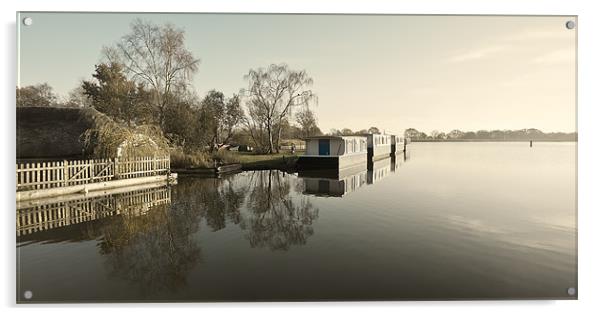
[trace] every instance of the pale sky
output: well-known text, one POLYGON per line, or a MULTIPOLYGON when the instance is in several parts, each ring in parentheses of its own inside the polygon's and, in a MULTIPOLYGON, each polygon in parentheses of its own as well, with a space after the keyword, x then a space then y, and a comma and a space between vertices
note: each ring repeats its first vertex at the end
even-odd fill
POLYGON ((19 78, 21 86, 46 82, 64 96, 83 79, 90 79, 95 65, 101 61, 101 48, 112 44, 129 31, 130 21, 140 18, 160 24, 169 22, 186 31, 186 46, 201 63, 192 86, 201 98, 212 88, 230 95, 247 86, 242 76, 251 68, 264 67, 272 63, 288 63, 292 69, 305 69, 314 80, 313 91, 318 97, 318 105, 314 107, 320 128, 326 133, 332 128, 368 129, 372 125, 391 133, 400 133, 411 126, 428 133, 433 130, 448 132, 453 129, 469 130, 538 128, 547 132, 557 131, 576 132, 576 29, 568 30, 564 24, 576 17, 437 16, 305 15, 180 14, 52 13, 22 13, 21 17, 33 17, 33 26, 20 25, 19 78))

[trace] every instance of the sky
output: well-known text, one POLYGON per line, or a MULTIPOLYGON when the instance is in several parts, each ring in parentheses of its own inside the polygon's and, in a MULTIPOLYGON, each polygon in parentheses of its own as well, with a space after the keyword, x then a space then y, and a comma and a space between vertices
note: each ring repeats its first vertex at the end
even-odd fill
POLYGON ((34 19, 31 26, 18 26, 18 86, 48 82, 60 95, 65 95, 82 81, 90 79, 96 64, 102 62, 102 47, 112 45, 129 32, 130 24, 136 17, 158 24, 171 23, 185 31, 186 46, 201 62, 191 86, 201 97, 214 88, 229 96, 248 85, 242 77, 252 68, 265 67, 273 63, 286 63, 294 70, 306 70, 315 82, 311 88, 317 96, 317 104, 312 105, 322 131, 346 128, 358 130, 375 126, 388 133, 401 133, 407 128, 414 128, 428 133, 433 131, 537 128, 546 132, 576 132, 576 29, 568 30, 564 24, 576 17, 546 16, 457 16, 351 15, 182 14, 69 13, 22 13, 20 20, 26 16, 34 19))

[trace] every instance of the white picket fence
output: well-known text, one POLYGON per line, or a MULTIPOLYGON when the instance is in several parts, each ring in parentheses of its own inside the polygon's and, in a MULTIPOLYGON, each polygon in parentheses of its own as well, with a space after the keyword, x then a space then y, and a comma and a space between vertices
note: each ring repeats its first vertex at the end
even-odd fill
POLYGON ((16 187, 17 191, 35 190, 61 187, 98 182, 109 181, 117 179, 125 179, 167 174, 170 169, 170 160, 169 156, 163 156, 159 157, 134 157, 121 160, 117 158, 112 159, 79 160, 27 163, 17 164, 16 170, 17 182, 16 187))

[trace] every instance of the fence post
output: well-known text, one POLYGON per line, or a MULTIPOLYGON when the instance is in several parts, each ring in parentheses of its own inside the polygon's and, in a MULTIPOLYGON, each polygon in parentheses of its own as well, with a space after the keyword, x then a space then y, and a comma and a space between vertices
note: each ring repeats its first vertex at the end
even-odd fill
POLYGON ((115 180, 119 178, 119 173, 118 162, 118 158, 115 158, 114 161, 114 166, 113 170, 114 174, 114 177, 113 177, 115 180))
POLYGON ((68 186, 68 174, 69 174, 68 170, 69 166, 68 167, 68 162, 67 160, 63 160, 63 186, 68 186))
POLYGON ((157 168, 158 170, 157 166, 158 160, 156 155, 154 155, 153 158, 152 168, 153 172, 152 171, 153 176, 156 176, 157 174, 157 168))
POLYGON ((94 182, 95 170, 94 163, 94 159, 90 159, 89 162, 90 177, 89 182, 92 183, 94 182))

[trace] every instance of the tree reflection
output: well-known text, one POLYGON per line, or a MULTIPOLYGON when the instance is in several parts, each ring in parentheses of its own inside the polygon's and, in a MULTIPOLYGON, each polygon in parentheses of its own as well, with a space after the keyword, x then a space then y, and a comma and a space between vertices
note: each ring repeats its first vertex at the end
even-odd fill
POLYGON ((201 252, 195 240, 191 239, 191 235, 198 230, 198 214, 186 208, 170 208, 168 204, 151 208, 146 214, 141 215, 134 209, 129 209, 110 225, 103 228, 104 237, 100 245, 102 254, 106 255, 106 262, 113 276, 140 284, 141 292, 148 294, 165 290, 172 291, 185 284, 188 273, 200 258, 201 252))
POLYGON ((303 245, 313 233, 312 223, 318 216, 319 210, 313 206, 308 198, 300 196, 298 200, 294 201, 290 190, 295 183, 291 176, 274 170, 254 172, 250 180, 250 191, 247 202, 249 213, 241 223, 241 227, 248 231, 247 237, 252 247, 267 247, 273 250, 287 250, 294 245, 303 245))
POLYGON ((202 178, 188 179, 179 183, 174 193, 174 200, 180 203, 182 207, 192 208, 204 218, 208 226, 214 231, 222 230, 229 223, 237 225, 246 232, 246 236, 252 247, 266 247, 273 250, 286 250, 295 245, 303 245, 313 233, 312 223, 318 216, 318 210, 310 203, 310 199, 300 194, 303 190, 303 182, 293 176, 274 170, 265 170, 212 179, 202 178))
POLYGON ((214 179, 212 184, 206 180, 205 184, 201 190, 203 195, 202 204, 204 207, 207 224, 215 231, 222 229, 226 227, 226 222, 230 221, 235 224, 239 224, 241 220, 241 207, 244 202, 246 194, 248 190, 246 187, 237 187, 233 179, 214 179))
POLYGON ((252 173, 239 175, 222 179, 188 179, 179 183, 174 189, 172 196, 173 204, 153 207, 148 211, 129 207, 109 225, 102 226, 103 239, 100 244, 101 252, 106 258, 106 263, 114 277, 127 280, 138 284, 145 295, 166 291, 173 291, 185 285, 188 274, 201 258, 201 250, 194 236, 203 218, 213 231, 223 230, 229 222, 238 225, 245 231, 251 247, 268 248, 272 250, 288 250, 291 246, 304 245, 313 233, 312 223, 318 216, 318 209, 313 206, 308 197, 297 194, 299 180, 290 175, 274 171, 258 171, 252 173))

